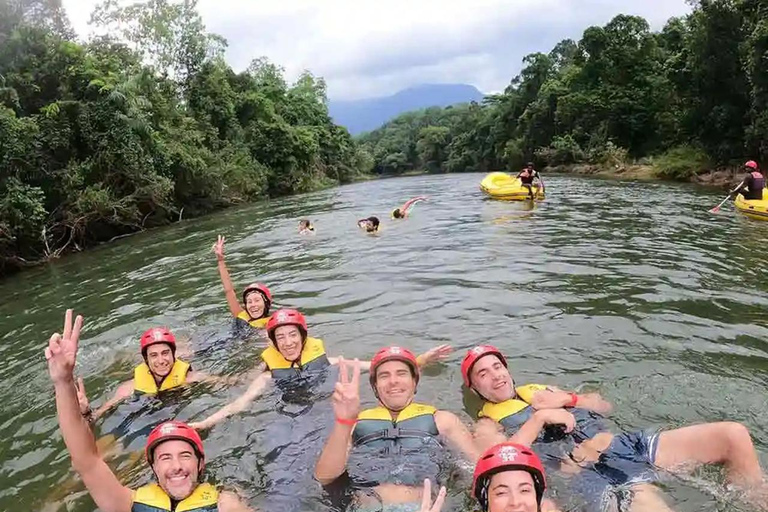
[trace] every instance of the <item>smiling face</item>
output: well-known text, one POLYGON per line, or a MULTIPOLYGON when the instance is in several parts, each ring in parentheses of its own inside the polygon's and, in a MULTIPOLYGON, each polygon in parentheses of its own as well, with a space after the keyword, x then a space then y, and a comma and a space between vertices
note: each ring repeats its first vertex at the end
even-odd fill
POLYGON ((150 371, 156 378, 161 379, 165 377, 170 373, 174 363, 174 355, 171 346, 165 343, 155 343, 146 348, 146 360, 149 367, 150 371))
POLYGON ((538 512, 538 505, 533 478, 529 472, 520 470, 498 472, 491 477, 488 492, 488 512, 538 512))
POLYGON ((182 500, 190 496, 198 484, 198 478, 200 470, 200 461, 191 444, 185 441, 173 439, 161 443, 154 449, 154 459, 152 467, 157 477, 159 486, 174 500, 182 500))
POLYGON ((263 317, 266 309, 266 304, 262 295, 260 292, 254 290, 246 295, 245 302, 246 311, 250 316, 251 318, 256 319, 263 317))
POLYGON ((470 372, 470 380, 472 388, 488 401, 495 403, 501 403, 514 397, 513 380, 506 366, 494 354, 488 354, 476 361, 470 372))
POLYGON ((276 328, 274 332, 275 343, 277 349, 286 360, 291 361, 295 361, 300 360, 303 343, 303 337, 301 331, 297 325, 284 325, 276 328))
POLYGON ((387 361, 376 368, 375 381, 375 385, 379 400, 384 406, 393 411, 400 411, 409 405, 413 399, 416 389, 416 381, 408 364, 401 361, 387 361))

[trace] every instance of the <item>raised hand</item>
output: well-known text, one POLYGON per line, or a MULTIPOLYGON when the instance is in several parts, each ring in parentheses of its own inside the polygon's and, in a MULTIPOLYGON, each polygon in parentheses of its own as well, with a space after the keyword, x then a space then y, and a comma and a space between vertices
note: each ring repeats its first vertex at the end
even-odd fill
POLYGON ((216 243, 213 244, 212 250, 216 255, 218 260, 224 260, 225 256, 224 255, 224 251, 225 237, 219 235, 216 243))
POLYGON ((79 403, 80 409, 81 414, 85 415, 89 413, 90 409, 89 401, 87 397, 83 379, 80 376, 75 383, 75 387, 77 394, 77 398, 79 403))
POLYGON ((444 359, 453 352, 453 347, 447 344, 445 344, 434 347, 426 352, 421 356, 422 360, 419 362, 423 365, 426 365, 437 362, 444 359))
POLYGON ((76 361, 80 333, 83 322, 82 316, 77 316, 74 322, 72 320, 73 310, 67 309, 65 315, 63 334, 55 333, 50 338, 48 347, 45 350, 45 356, 48 363, 49 374, 54 383, 73 381, 73 371, 76 361))
POLYGON ((356 420, 360 411, 360 394, 359 390, 361 369, 359 360, 355 359, 351 365, 343 357, 339 357, 339 376, 332 399, 334 411, 337 419, 348 420, 356 420), (351 376, 349 375, 350 365, 352 372, 351 376))
POLYGON ((425 479, 424 482, 422 502, 420 512, 441 512, 446 496, 446 488, 442 486, 436 498, 434 503, 430 505, 431 501, 431 483, 429 479, 425 479))

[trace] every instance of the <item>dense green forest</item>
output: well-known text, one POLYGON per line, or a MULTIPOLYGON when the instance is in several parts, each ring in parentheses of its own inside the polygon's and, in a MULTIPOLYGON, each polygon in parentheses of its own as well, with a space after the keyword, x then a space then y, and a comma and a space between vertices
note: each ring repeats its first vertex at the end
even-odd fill
POLYGON ((127 6, 108 0, 95 10, 91 23, 110 35, 78 43, 58 0, 0 0, 0 274, 101 241, 256 198, 306 191, 351 180, 356 174, 369 171, 371 163, 358 149, 347 130, 332 123, 327 112, 325 82, 307 72, 289 86, 280 68, 264 59, 255 59, 245 72, 236 73, 222 60, 227 41, 207 32, 196 9, 196 0, 151 0, 127 6))
POLYGON ((766 158, 768 150, 768 3, 760 0, 692 0, 693 12, 686 17, 671 19, 659 33, 652 32, 644 18, 620 15, 603 27, 588 27, 579 41, 563 40, 550 52, 526 55, 522 71, 501 94, 490 96, 482 103, 407 113, 359 139, 362 147, 372 156, 377 173, 400 173, 415 169, 433 172, 487 171, 519 168, 528 159, 540 166, 557 166, 584 162, 616 166, 631 162, 652 163, 662 177, 685 178, 698 171, 751 158, 766 158))

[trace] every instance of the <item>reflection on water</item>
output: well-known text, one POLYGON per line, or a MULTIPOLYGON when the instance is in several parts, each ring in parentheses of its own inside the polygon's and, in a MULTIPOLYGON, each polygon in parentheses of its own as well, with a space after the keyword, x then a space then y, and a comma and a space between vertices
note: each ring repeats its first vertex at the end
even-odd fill
MULTIPOLYGON (((768 224, 749 221, 724 208, 719 216, 706 213, 719 198, 689 186, 549 177, 547 201, 535 205, 485 200, 477 190, 479 175, 448 175, 377 181, 253 205, 127 238, 0 282, 2 329, 0 345, 0 510, 35 509, 70 479, 69 463, 56 426, 52 394, 41 351, 49 333, 60 328, 61 311, 69 305, 87 317, 78 366, 93 403, 100 404, 140 361, 137 337, 151 325, 167 325, 188 342, 193 367, 218 376, 250 372, 267 342, 261 335, 236 329, 228 313, 210 246, 218 233, 227 236, 227 263, 237 286, 257 280, 270 284, 277 306, 296 307, 306 312, 313 336, 324 338, 329 354, 368 359, 381 345, 399 343, 420 351, 438 343, 452 343, 458 351, 448 363, 426 370, 417 399, 458 413, 468 420, 478 405, 462 388, 458 365, 465 349, 482 340, 496 343, 508 354, 515 379, 598 391, 615 404, 614 425, 630 430, 729 419, 747 424, 765 465, 768 451, 768 325, 764 242, 768 237, 768 224), (389 221, 387 211, 420 193, 431 196, 405 221, 389 221), (373 214, 386 219, 379 237, 364 236, 355 221, 373 214), (295 233, 298 218, 311 218, 318 234, 302 238, 295 233)), ((313 466, 333 418, 328 399, 335 377, 333 372, 309 395, 275 390, 205 434, 209 477, 216 482, 235 487, 263 510, 329 510, 329 504, 312 478, 313 466)), ((131 486, 149 482, 152 473, 140 459, 146 429, 165 418, 200 419, 243 393, 248 381, 230 388, 199 384, 162 398, 131 401, 118 406, 97 425, 97 436, 115 436, 124 448, 110 463, 131 486)), ((709 511, 735 509, 717 472, 705 472, 664 484, 678 511, 709 511)), ((450 503, 463 510, 471 467, 452 465, 450 503)), ((75 485, 68 511, 85 512, 95 508, 75 485)), ((555 495, 568 502, 567 486, 556 484, 555 495)), ((364 406, 375 404, 371 390, 363 389, 364 406)))

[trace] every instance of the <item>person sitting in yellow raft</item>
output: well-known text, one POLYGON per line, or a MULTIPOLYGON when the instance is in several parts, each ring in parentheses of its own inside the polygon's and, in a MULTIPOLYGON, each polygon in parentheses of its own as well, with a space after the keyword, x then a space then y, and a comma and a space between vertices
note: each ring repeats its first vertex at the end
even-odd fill
POLYGON ((176 351, 176 338, 169 329, 157 327, 145 331, 140 340, 140 348, 144 362, 135 368, 133 379, 120 384, 112 397, 94 412, 91 408, 85 390, 82 378, 78 379, 76 389, 82 415, 90 422, 94 422, 118 403, 134 395, 155 395, 160 392, 170 390, 190 383, 217 378, 197 371, 193 372, 190 364, 175 357, 176 351))
POLYGON ((399 208, 392 211, 392 219, 403 219, 407 218, 409 209, 418 202, 427 200, 427 196, 419 196, 409 200, 399 208))
POLYGON ((357 224, 361 229, 365 229, 366 233, 373 233, 378 232, 380 224, 379 218, 372 216, 367 218, 358 220, 357 224))
POLYGON ((243 290, 242 297, 242 304, 238 301, 225 261, 224 250, 225 238, 219 234, 217 242, 213 246, 212 250, 216 255, 218 263, 218 268, 227 301, 231 314, 240 322, 244 322, 255 328, 264 329, 269 317, 269 311, 272 301, 272 296, 268 287, 260 283, 252 283, 243 290))
POLYGON ((762 200, 763 194, 763 190, 766 186, 766 181, 764 176, 759 169, 758 164, 754 161, 751 160, 746 162, 744 167, 747 173, 743 180, 735 190, 731 194, 739 193, 742 194, 745 200, 762 200))
POLYGON ((542 187, 541 180, 539 173, 534 168, 533 162, 528 162, 526 166, 523 170, 518 173, 517 178, 521 180, 522 185, 529 190, 529 196, 532 200, 537 192, 534 192, 533 187, 534 178, 539 180, 539 184, 537 185, 537 189, 542 187))
POLYGON ((309 219, 304 219, 299 221, 299 235, 309 234, 313 234, 315 232, 315 228, 311 223, 309 219))
MULTIPOLYGON (((267 332, 272 344, 261 355, 263 361, 259 368, 263 371, 253 381, 244 394, 212 415, 199 422, 191 423, 194 428, 201 430, 209 428, 228 417, 244 410, 250 403, 264 392, 272 381, 279 385, 283 383, 294 383, 296 377, 309 377, 325 370, 331 365, 338 365, 344 357, 331 357, 326 354, 323 340, 308 336, 308 327, 304 315, 294 309, 281 309, 273 314, 267 326, 267 332)), ((418 362, 421 366, 440 360, 453 350, 449 345, 440 345, 419 356, 418 362)), ((360 362, 363 369, 368 370, 371 362, 360 362)))
POLYGON ((93 434, 87 423, 80 414, 73 373, 83 321, 80 315, 72 322, 73 310, 66 310, 63 334, 55 333, 50 338, 45 353, 50 377, 54 385, 57 414, 62 436, 71 458, 73 468, 80 476, 98 508, 106 512, 154 512, 171 511, 204 512, 214 510, 221 512, 253 512, 235 493, 218 490, 210 484, 202 482, 205 459, 202 441, 197 433, 182 422, 165 422, 156 427, 149 435, 146 447, 146 457, 158 482, 134 490, 123 486, 99 453, 93 434))

